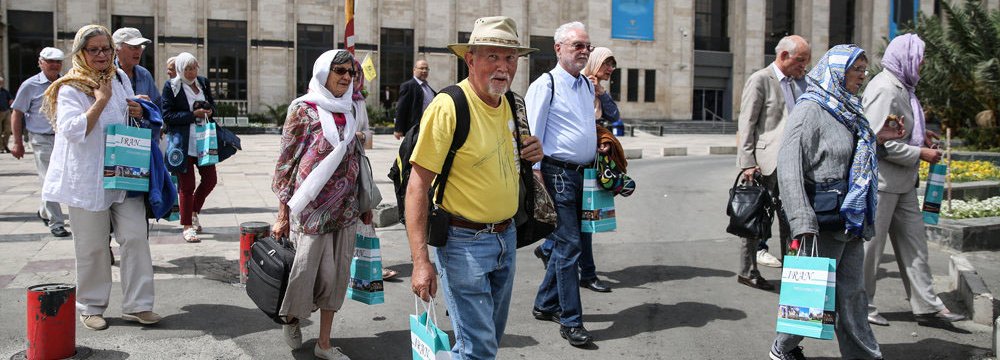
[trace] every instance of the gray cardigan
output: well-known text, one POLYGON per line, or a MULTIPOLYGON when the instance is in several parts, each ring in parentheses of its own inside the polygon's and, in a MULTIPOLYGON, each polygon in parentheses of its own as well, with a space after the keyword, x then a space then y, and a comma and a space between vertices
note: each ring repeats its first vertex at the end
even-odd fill
MULTIPOLYGON (((847 179, 855 146, 854 134, 818 104, 810 100, 798 103, 786 121, 783 140, 778 156, 778 176, 781 202, 789 221, 793 236, 809 233, 818 234, 818 225, 815 213, 806 195, 804 183, 822 182, 828 179, 847 179)), ((851 239, 841 231, 836 234, 825 234, 842 241, 847 241, 851 239)), ((864 230, 865 239, 870 238, 874 230, 869 227, 864 230)), ((879 146, 879 153, 884 152, 884 148, 879 146)))

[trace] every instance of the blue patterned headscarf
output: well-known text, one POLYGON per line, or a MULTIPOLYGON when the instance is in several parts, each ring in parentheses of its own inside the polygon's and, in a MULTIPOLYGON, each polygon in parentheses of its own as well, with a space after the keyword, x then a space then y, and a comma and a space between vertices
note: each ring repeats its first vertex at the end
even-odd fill
POLYGON ((846 221, 846 231, 857 236, 863 236, 865 226, 873 226, 877 201, 877 165, 875 136, 863 114, 860 98, 846 89, 845 74, 847 70, 865 51, 854 45, 837 45, 829 50, 808 74, 806 80, 809 85, 805 93, 799 97, 798 101, 815 101, 855 135, 856 141, 849 177, 850 183, 845 200, 840 210, 841 214, 846 221))

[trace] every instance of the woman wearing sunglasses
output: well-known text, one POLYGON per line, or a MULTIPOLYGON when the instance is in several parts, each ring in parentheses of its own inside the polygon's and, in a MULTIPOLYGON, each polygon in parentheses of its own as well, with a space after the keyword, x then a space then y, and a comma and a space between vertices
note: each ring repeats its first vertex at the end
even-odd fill
POLYGON ((183 230, 182 235, 185 241, 192 243, 201 242, 197 235, 202 229, 198 216, 206 199, 217 184, 216 165, 197 166, 201 182, 195 189, 194 167, 198 162, 195 135, 195 127, 210 122, 215 122, 212 116, 215 107, 213 97, 206 78, 198 76, 199 64, 192 54, 183 51, 173 59, 177 75, 165 85, 162 91, 162 109, 164 121, 168 126, 167 137, 177 134, 180 138, 180 148, 184 150, 183 170, 174 174, 178 177, 180 220, 183 230))
POLYGON ((347 359, 340 349, 332 346, 330 338, 335 313, 342 307, 346 295, 351 263, 359 220, 365 224, 371 224, 371 211, 360 212, 357 198, 360 158, 365 137, 355 116, 353 90, 356 73, 352 54, 342 50, 329 50, 315 61, 307 95, 294 99, 289 108, 282 135, 272 188, 279 200, 279 212, 272 230, 274 237, 290 239, 296 250, 283 303, 279 313, 293 324, 284 325, 284 339, 293 350, 302 346, 301 319, 307 319, 317 307, 320 312, 319 334, 313 354, 321 359, 347 359))

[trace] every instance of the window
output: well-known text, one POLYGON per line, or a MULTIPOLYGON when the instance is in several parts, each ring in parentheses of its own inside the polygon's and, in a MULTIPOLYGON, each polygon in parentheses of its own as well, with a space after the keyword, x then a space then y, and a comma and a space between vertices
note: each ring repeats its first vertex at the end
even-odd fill
MULTIPOLYGON (((155 40, 154 17, 126 16, 117 16, 112 16, 112 31, 125 27, 131 27, 139 30, 143 37, 151 40, 155 40)), ((156 73, 155 64, 155 46, 153 46, 154 42, 147 44, 139 64, 154 74, 156 73)))
POLYGON ((613 100, 617 102, 617 101, 621 101, 620 93, 621 93, 621 68, 616 68, 612 73, 610 79, 610 92, 613 100))
POLYGON ((381 28, 381 41, 380 48, 382 52, 379 58, 381 73, 381 83, 384 89, 388 89, 391 94, 396 94, 391 98, 395 99, 399 92, 399 86, 404 82, 412 78, 412 70, 414 66, 414 35, 412 29, 403 29, 381 28))
POLYGON ((792 34, 794 26, 794 0, 767 0, 766 7, 765 38, 765 55, 775 55, 775 48, 780 40, 785 36, 792 34))
POLYGON ((695 2, 695 17, 694 48, 698 50, 721 51, 729 52, 729 42, 727 25, 728 19, 727 0, 700 0, 695 2))
POLYGON ((893 38, 904 28, 912 28, 916 17, 916 12, 919 8, 919 0, 892 0, 890 17, 889 32, 889 39, 893 38))
POLYGON ((530 40, 532 47, 540 50, 529 55, 529 82, 532 82, 543 74, 553 69, 558 63, 554 48, 554 38, 551 36, 532 36, 530 40))
MULTIPOLYGON (((469 70, 464 58, 458 56, 457 61, 457 77, 456 82, 460 81, 468 77, 469 73, 469 70)), ((468 43, 471 36, 471 32, 458 32, 458 39, 457 43, 468 43)))
POLYGON ((692 120, 706 120, 711 121, 721 117, 724 109, 723 107, 724 103, 723 98, 725 90, 721 89, 703 89, 695 88, 693 95, 693 99, 692 120))
POLYGON ((829 24, 830 28, 829 41, 830 46, 841 44, 848 44, 853 43, 854 26, 855 18, 855 0, 842 0, 840 1, 834 1, 830 3, 829 24))
POLYGON ((39 52, 45 47, 52 46, 54 42, 53 12, 38 12, 9 10, 6 17, 8 34, 9 74, 7 81, 8 89, 14 94, 24 80, 40 72, 38 65, 39 52))
POLYGON ((308 88, 309 81, 312 77, 312 69, 316 59, 326 51, 335 46, 334 27, 330 25, 298 24, 297 29, 296 64, 296 90, 298 94, 304 94, 308 88))
POLYGON ((645 70, 644 73, 644 102, 655 102, 656 100, 655 92, 656 86, 656 70, 645 70))
POLYGON ((638 102, 638 78, 639 73, 638 69, 628 69, 627 74, 627 102, 638 102))
POLYGON ((208 20, 208 62, 199 65, 207 71, 209 82, 215 98, 221 100, 247 100, 247 60, 248 44, 247 25, 246 21, 208 20))

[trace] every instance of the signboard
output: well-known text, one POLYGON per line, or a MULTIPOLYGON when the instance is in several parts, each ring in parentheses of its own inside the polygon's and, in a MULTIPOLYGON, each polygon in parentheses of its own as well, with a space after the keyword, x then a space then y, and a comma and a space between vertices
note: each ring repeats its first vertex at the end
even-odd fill
POLYGON ((650 41, 654 40, 654 16, 655 0, 612 0, 612 28, 611 35, 612 39, 643 40, 650 41))

